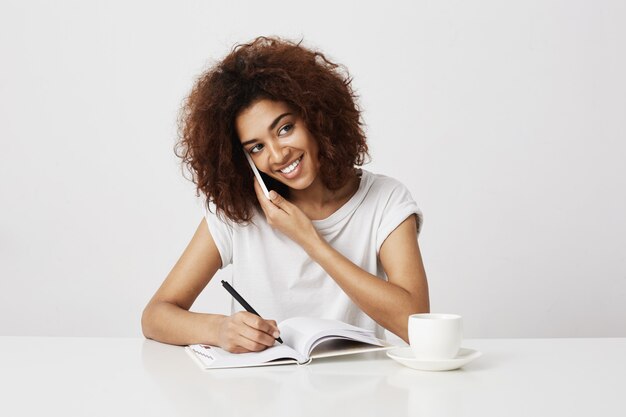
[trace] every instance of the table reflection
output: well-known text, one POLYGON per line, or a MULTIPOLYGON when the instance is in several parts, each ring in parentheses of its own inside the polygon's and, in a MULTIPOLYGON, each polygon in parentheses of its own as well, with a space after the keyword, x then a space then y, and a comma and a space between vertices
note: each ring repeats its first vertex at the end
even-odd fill
POLYGON ((145 340, 142 352, 144 370, 170 401, 177 413, 189 413, 204 409, 211 415, 298 415, 328 413, 347 413, 351 415, 385 415, 391 409, 405 409, 409 396, 409 390, 388 383, 389 364, 383 352, 369 353, 343 357, 317 359, 307 366, 287 365, 202 371, 181 347, 145 340))

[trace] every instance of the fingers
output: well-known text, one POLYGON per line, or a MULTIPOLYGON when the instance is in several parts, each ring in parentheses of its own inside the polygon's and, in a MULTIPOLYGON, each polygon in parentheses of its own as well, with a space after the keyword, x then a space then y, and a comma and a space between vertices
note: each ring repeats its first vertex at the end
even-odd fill
POLYGON ((279 206, 284 202, 284 198, 274 190, 271 190, 269 193, 270 200, 275 204, 279 206))
POLYGON ((283 211, 289 214, 291 214, 291 206, 290 202, 274 190, 271 190, 269 194, 270 196, 270 201, 273 205, 274 206, 283 211))
POLYGON ((241 335, 242 337, 239 345, 251 351, 259 351, 272 346, 275 344, 275 338, 267 333, 254 329, 250 327, 245 327, 241 329, 240 337, 241 335))
POLYGON ((269 194, 271 198, 268 200, 263 193, 262 189, 259 183, 257 178, 255 176, 254 181, 254 186, 255 192, 263 210, 267 216, 271 213, 277 213, 281 211, 289 212, 289 202, 274 190, 270 190, 269 194))
POLYGON ((272 208, 274 208, 272 204, 265 196, 259 183, 257 178, 255 177, 253 182, 254 184, 254 188, 257 198, 264 213, 267 219, 272 208))
POLYGON ((229 322, 228 335, 226 338, 226 343, 221 347, 230 352, 237 353, 261 351, 275 344, 275 340, 280 334, 275 320, 265 320, 260 317, 248 312, 239 312, 231 316, 229 322))
MULTIPOLYGON (((260 184, 258 178, 257 179, 255 175, 253 183, 254 184, 254 188, 257 198, 264 209, 272 207, 272 205, 269 198, 267 197, 266 197, 260 184)), ((269 195, 279 195, 274 191, 269 191, 269 195)))
POLYGON ((263 192, 263 190, 256 176, 254 176, 253 185, 254 183, 254 189, 257 196, 257 197, 261 203, 268 201, 263 192))
POLYGON ((251 328, 272 336, 274 338, 279 337, 279 330, 277 325, 274 320, 266 320, 254 314, 246 312, 240 312, 242 319, 245 324, 251 328))

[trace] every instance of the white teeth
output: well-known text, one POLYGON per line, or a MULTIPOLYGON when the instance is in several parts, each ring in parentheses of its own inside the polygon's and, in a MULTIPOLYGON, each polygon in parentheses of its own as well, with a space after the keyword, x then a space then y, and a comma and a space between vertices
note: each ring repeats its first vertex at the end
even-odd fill
POLYGON ((297 160, 293 162, 295 163, 293 163, 281 171, 283 173, 288 174, 291 172, 299 165, 301 157, 297 160))

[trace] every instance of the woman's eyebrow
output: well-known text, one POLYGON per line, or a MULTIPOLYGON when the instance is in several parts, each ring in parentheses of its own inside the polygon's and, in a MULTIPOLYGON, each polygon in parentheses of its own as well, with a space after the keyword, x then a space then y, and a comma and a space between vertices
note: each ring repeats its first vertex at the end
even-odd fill
MULTIPOLYGON (((280 115, 272 122, 268 128, 268 132, 269 131, 273 130, 283 116, 292 115, 292 113, 288 112, 280 115)), ((242 147, 252 143, 257 141, 259 139, 252 139, 246 141, 242 143, 242 147)))

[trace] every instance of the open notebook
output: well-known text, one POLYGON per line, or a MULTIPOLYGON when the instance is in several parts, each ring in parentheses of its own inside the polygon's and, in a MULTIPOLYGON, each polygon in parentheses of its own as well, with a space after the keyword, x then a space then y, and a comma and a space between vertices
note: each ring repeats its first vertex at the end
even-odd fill
POLYGON ((210 369, 261 366, 275 365, 293 363, 306 364, 315 358, 335 356, 379 350, 388 349, 395 346, 375 337, 374 332, 344 323, 336 320, 300 317, 295 317, 282 321, 278 326, 284 343, 275 345, 259 352, 232 354, 218 347, 198 344, 187 346, 186 349, 196 361, 200 367, 206 370, 210 369))

